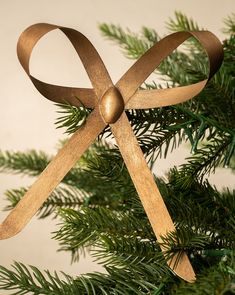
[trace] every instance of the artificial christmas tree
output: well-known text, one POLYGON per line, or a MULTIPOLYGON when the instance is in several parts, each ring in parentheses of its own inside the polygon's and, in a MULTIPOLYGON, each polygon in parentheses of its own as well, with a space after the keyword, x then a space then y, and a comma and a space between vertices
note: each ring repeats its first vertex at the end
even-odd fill
MULTIPOLYGON (((234 71, 232 63, 234 56, 234 27, 233 16, 226 20, 230 38, 224 42, 225 60, 222 69, 209 83, 206 88, 196 99, 179 105, 147 110, 132 110, 126 112, 143 151, 152 163, 162 151, 166 156, 170 145, 173 149, 182 141, 190 141, 194 155, 179 169, 174 168, 169 173, 169 181, 156 180, 178 231, 171 233, 163 239, 161 246, 167 248, 169 257, 186 250, 199 277, 195 284, 189 285, 180 281, 168 268, 161 252, 118 149, 100 141, 91 148, 77 165, 66 176, 63 181, 67 185, 66 189, 58 187, 39 212, 42 218, 54 212, 55 207, 66 208, 59 211, 64 223, 55 236, 64 250, 70 250, 75 260, 81 249, 91 246, 95 249, 92 253, 106 268, 108 274, 97 274, 76 278, 65 276, 65 280, 46 272, 47 278, 37 268, 32 268, 33 274, 22 264, 15 264, 15 272, 2 267, 0 273, 0 286, 4 289, 21 289, 17 294, 25 294, 30 291, 34 294, 191 294, 210 294, 226 292, 233 292, 234 266, 233 256, 234 238, 233 234, 234 224, 233 212, 234 208, 234 193, 229 191, 219 192, 203 177, 223 161, 228 166, 235 147, 234 136, 234 71), (206 137, 207 141, 201 148, 197 143, 206 137)), ((168 77, 167 86, 184 85, 205 79, 206 57, 201 51, 198 43, 192 40, 189 44, 190 54, 176 51, 161 64, 160 72, 168 77)), ((102 25, 101 30, 108 36, 122 44, 130 56, 137 58, 160 38, 154 30, 144 29, 142 38, 124 31, 116 26, 102 25)), ((25 172, 35 175, 45 167, 48 161, 46 156, 33 152, 28 154, 18 153, 1 153, 0 166, 6 170, 25 172)), ((79 127, 81 122, 87 115, 87 110, 66 106, 67 116, 59 120, 59 124, 68 126, 70 132, 79 127)), ((196 24, 177 12, 175 21, 171 20, 168 26, 173 30, 198 30, 196 24)), ((26 189, 7 193, 13 207, 17 204, 26 189)), ((161 87, 154 83, 145 86, 150 89, 161 87)), ((102 136, 109 134, 110 130, 106 129, 102 136)))

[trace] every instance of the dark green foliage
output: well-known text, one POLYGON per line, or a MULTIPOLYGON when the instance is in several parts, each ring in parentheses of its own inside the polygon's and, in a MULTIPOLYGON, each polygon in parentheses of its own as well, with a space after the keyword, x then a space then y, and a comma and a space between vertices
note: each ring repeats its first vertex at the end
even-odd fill
POLYGON ((57 111, 60 115, 61 113, 63 115, 57 119, 55 123, 57 126, 57 128, 63 128, 61 127, 67 128, 65 132, 69 134, 73 133, 82 126, 85 122, 86 118, 92 110, 88 109, 87 109, 83 106, 79 107, 75 107, 66 102, 63 104, 56 104, 60 109, 61 110, 57 111))
POLYGON ((198 25, 192 18, 188 18, 186 15, 179 11, 176 11, 175 13, 175 17, 173 18, 169 18, 169 22, 168 20, 167 25, 168 30, 174 32, 183 31, 194 31, 203 30, 203 28, 198 26, 198 25))
POLYGON ((13 290, 12 286, 10 282, 14 282, 15 286, 21 290, 14 293, 19 295, 31 293, 34 294, 43 294, 76 295, 83 295, 91 294, 89 295, 102 294, 107 295, 111 294, 115 295, 144 294, 151 294, 148 292, 158 292, 158 287, 152 284, 152 280, 148 281, 141 279, 141 276, 136 273, 122 269, 118 269, 114 267, 110 268, 106 268, 108 274, 102 274, 96 273, 74 278, 65 274, 59 276, 56 272, 52 275, 49 271, 42 272, 35 267, 32 266, 28 267, 20 263, 15 263, 13 266, 13 271, 7 269, 3 267, 0 267, 0 288, 4 288, 6 290, 13 290))
POLYGON ((134 59, 136 59, 141 55, 148 49, 156 42, 159 40, 158 34, 157 34, 155 30, 144 27, 143 27, 140 35, 136 34, 134 34, 128 30, 123 30, 120 26, 104 24, 100 24, 100 29, 104 35, 105 36, 110 40, 112 40, 118 43, 123 49, 124 54, 129 58, 134 59))
POLYGON ((206 294, 210 295, 214 294, 229 295, 235 294, 235 269, 234 256, 228 256, 226 260, 222 261, 215 267, 208 268, 207 270, 202 272, 199 276, 196 284, 183 284, 180 289, 179 287, 174 294, 179 295, 189 294, 202 295, 206 294))
POLYGON ((116 239, 121 241, 123 237, 131 239, 136 239, 138 240, 147 239, 155 243, 155 238, 151 230, 151 228, 146 217, 141 220, 137 219, 135 215, 128 211, 124 212, 113 211, 108 208, 104 208, 100 206, 99 208, 82 208, 79 212, 69 209, 62 211, 61 215, 64 220, 64 226, 56 233, 55 238, 60 241, 62 249, 71 251, 74 259, 76 260, 76 255, 80 247, 89 246, 94 246, 99 245, 101 241, 103 242, 108 239, 116 239))
MULTIPOLYGON (((59 228, 52 234, 59 244, 59 251, 70 251, 74 264, 79 259, 79 255, 87 248, 95 261, 103 265, 105 273, 95 273, 77 277, 46 271, 42 272, 35 267, 15 263, 12 270, 0 266, 0 290, 12 290, 12 294, 85 294, 118 294, 187 295, 191 294, 202 295, 224 295, 235 294, 235 217, 235 190, 224 189, 220 191, 205 178, 220 165, 231 167, 235 172, 235 98, 234 91, 235 70, 234 65, 235 55, 234 14, 225 20, 228 37, 223 43, 224 53, 224 63, 220 70, 203 91, 194 99, 179 105, 155 109, 127 111, 127 115, 143 151, 152 168, 157 157, 163 157, 183 143, 190 143, 192 154, 182 166, 171 168, 166 179, 155 178, 168 209, 175 223, 177 230, 162 238, 169 258, 186 251, 197 274, 197 281, 193 284, 185 283, 174 275, 167 265, 121 156, 117 147, 104 142, 105 137, 111 135, 108 127, 99 139, 83 156, 73 169, 66 175, 61 184, 51 195, 38 212, 38 218, 45 218, 52 214, 60 220, 59 228)), ((142 88, 156 88, 190 84, 205 78, 207 69, 207 58, 196 41, 191 39, 185 43, 184 50, 176 50, 155 70, 162 75, 161 84, 155 81, 142 84, 142 88)), ((139 35, 115 25, 101 24, 100 29, 104 36, 119 45, 128 58, 137 59, 160 38, 155 29, 143 28, 139 35)), ((19 173, 36 176, 43 170, 51 159, 46 154, 32 151, 27 153, 17 152, 0 152, 0 168, 2 172, 19 173)), ((65 127, 68 133, 72 133, 85 123, 90 110, 64 105, 62 109, 63 116, 57 121, 58 127, 65 127)), ((178 11, 167 25, 170 32, 200 29, 196 22, 178 11)), ((23 188, 6 191, 9 204, 6 209, 10 210, 16 205, 27 189, 23 188)))
POLYGON ((22 173, 26 174, 30 176, 35 176, 37 175, 46 167, 50 160, 50 157, 48 156, 43 152, 37 152, 33 150, 26 153, 20 152, 1 152, 0 150, 0 171, 2 172, 13 173, 22 173))
MULTIPOLYGON (((44 218, 54 213, 56 218, 58 214, 58 209, 62 207, 65 208, 67 207, 72 208, 78 208, 85 202, 89 195, 85 192, 74 187, 68 186, 64 187, 60 187, 56 188, 37 213, 39 218, 44 218)), ((12 210, 17 204, 27 191, 27 188, 21 188, 17 189, 7 190, 5 193, 6 197, 10 204, 4 210, 12 210)))
POLYGON ((224 22, 226 26, 223 31, 224 33, 229 34, 235 34, 235 13, 232 13, 231 15, 225 18, 224 22))

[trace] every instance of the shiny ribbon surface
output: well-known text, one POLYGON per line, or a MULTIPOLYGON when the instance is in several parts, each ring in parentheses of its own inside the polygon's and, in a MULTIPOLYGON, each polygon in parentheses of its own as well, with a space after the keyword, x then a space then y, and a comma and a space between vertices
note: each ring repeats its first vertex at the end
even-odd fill
MULTIPOLYGON (((0 239, 8 238, 20 232, 30 220, 50 194, 96 138, 105 128, 109 124, 131 177, 158 241, 161 246, 162 239, 169 231, 174 231, 175 227, 158 189, 125 113, 124 109, 145 109, 154 108, 177 104, 190 99, 198 94, 205 86, 221 65, 223 57, 223 53, 221 43, 213 34, 208 31, 182 32, 174 33, 164 38, 154 45, 142 56, 135 63, 121 78, 118 82, 114 85, 97 51, 86 37, 76 30, 49 24, 42 23, 31 26, 24 31, 18 41, 17 51, 19 60, 25 71, 39 92, 48 99, 61 104, 66 100, 70 104, 78 107, 82 105, 93 110, 87 119, 85 124, 72 135, 66 144, 49 164, 17 205, 9 214, 0 226, 0 239), (30 56, 34 47, 41 37, 55 29, 62 31, 71 42, 82 62, 92 84, 93 89, 58 86, 46 83, 37 79, 30 74, 29 64, 30 56), (208 78, 195 84, 167 89, 139 90, 140 86, 161 62, 165 58, 181 44, 190 37, 197 38, 207 54, 209 62, 209 73, 208 78)), ((183 253, 178 260, 176 256, 167 262, 175 274, 192 283, 195 279, 195 274, 186 253, 183 253)), ((163 254, 167 250, 162 247, 163 254)))

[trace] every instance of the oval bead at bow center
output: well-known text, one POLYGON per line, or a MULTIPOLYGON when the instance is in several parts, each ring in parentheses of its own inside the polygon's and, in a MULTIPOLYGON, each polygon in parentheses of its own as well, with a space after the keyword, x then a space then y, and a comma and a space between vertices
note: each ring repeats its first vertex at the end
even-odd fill
POLYGON ((102 97, 100 101, 99 107, 101 115, 106 124, 112 124, 116 122, 119 118, 124 110, 124 101, 122 96, 119 90, 115 87, 110 87, 105 93, 102 97))

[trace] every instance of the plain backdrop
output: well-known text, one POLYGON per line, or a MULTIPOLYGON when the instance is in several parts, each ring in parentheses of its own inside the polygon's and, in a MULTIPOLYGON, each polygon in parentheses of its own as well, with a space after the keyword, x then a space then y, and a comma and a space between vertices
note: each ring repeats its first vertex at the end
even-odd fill
MULTIPOLYGON (((74 0, 53 0, 47 1, 23 0, 19 1, 7 0, 0 0, 0 115, 0 149, 25 151, 31 149, 43 150, 51 154, 55 153, 58 140, 64 138, 63 130, 55 129, 54 122, 58 115, 56 112, 58 108, 39 94, 30 81, 19 64, 16 54, 16 43, 21 32, 30 25, 39 22, 46 22, 71 27, 80 31, 90 39, 97 49, 103 59, 114 82, 128 69, 133 62, 124 58, 119 48, 103 38, 98 28, 98 24, 104 22, 118 24, 133 31, 138 32, 142 26, 154 28, 162 35, 167 34, 166 22, 169 18, 174 16, 174 11, 181 11, 196 20, 201 26, 215 33, 222 41, 225 37, 221 30, 224 26, 223 19, 230 14, 235 11, 235 0, 229 0, 174 0, 150 0, 144 1, 138 0, 132 1, 88 0, 84 1, 74 0)), ((42 269, 59 270, 75 275, 101 269, 87 257, 78 263, 70 265, 70 254, 61 252, 57 253, 58 243, 51 239, 51 232, 55 231, 58 221, 47 220, 39 221, 35 217, 22 233, 8 240, 0 241, 0 265, 9 266, 15 260, 34 265, 42 269)), ((90 86, 89 81, 79 60, 66 38, 59 32, 52 32, 42 39, 33 52, 31 64, 31 72, 40 79, 55 84, 73 86, 90 86)), ((33 180, 23 177, 0 174, 0 205, 1 209, 5 206, 4 195, 5 190, 31 184, 33 180)), ((163 176, 169 167, 180 164, 189 153, 187 149, 181 149, 181 152, 173 153, 166 158, 159 160, 156 173, 163 176)), ((234 178, 230 173, 229 169, 220 169, 219 174, 213 175, 210 179, 220 187, 227 186, 234 187, 234 178)), ((1 221, 7 213, 0 213, 1 221)))

